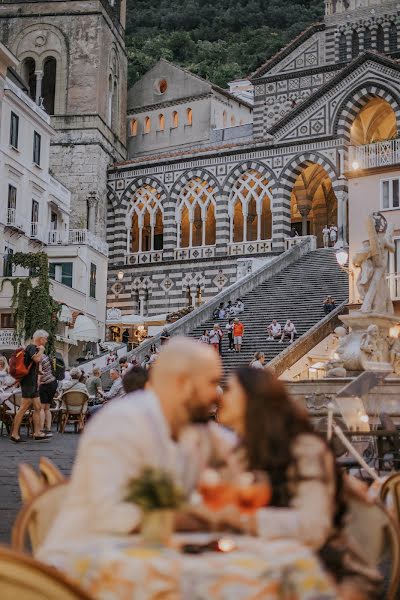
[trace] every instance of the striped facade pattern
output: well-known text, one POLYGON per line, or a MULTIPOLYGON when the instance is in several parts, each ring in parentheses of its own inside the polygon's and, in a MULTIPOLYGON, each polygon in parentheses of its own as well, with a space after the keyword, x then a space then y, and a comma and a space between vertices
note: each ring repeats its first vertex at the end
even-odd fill
POLYGON ((400 98, 394 91, 387 89, 385 85, 380 84, 376 85, 365 85, 352 91, 347 98, 342 104, 337 112, 333 128, 334 134, 341 138, 346 142, 350 142, 350 132, 352 123, 362 107, 373 97, 379 97, 389 103, 395 113, 398 130, 400 130, 400 98))
MULTIPOLYGON (((361 108, 373 97, 379 97, 387 101, 393 109, 400 129, 400 79, 391 65, 377 63, 366 73, 362 68, 351 71, 349 65, 342 78, 307 100, 299 107, 296 115, 284 117, 277 130, 276 144, 260 144, 260 138, 267 135, 268 84, 278 80, 280 76, 260 78, 255 85, 254 133, 259 145, 250 144, 239 151, 228 150, 224 153, 204 152, 197 156, 143 165, 132 163, 127 170, 114 173, 109 182, 107 240, 110 246, 110 277, 108 305, 117 307, 126 312, 137 312, 140 298, 145 304, 145 310, 150 314, 174 311, 190 304, 195 296, 198 302, 208 299, 236 280, 240 260, 252 258, 247 255, 229 256, 230 227, 229 202, 235 185, 246 171, 257 171, 269 181, 272 195, 272 249, 274 253, 283 251, 291 226, 291 196, 296 179, 307 166, 318 163, 330 178, 338 203, 338 220, 339 234, 345 234, 345 219, 348 189, 348 182, 339 172, 340 156, 345 156, 351 125, 361 108), (177 232, 176 209, 186 185, 193 179, 206 181, 216 189, 216 245, 214 258, 183 259, 177 253, 177 232), (124 260, 127 249, 127 217, 132 197, 137 189, 145 185, 151 185, 161 197, 164 213, 164 237, 163 260, 156 264, 127 265, 124 260), (320 118, 326 120, 328 136, 297 138, 282 142, 285 128, 300 125, 322 107, 326 110, 320 118), (119 200, 114 187, 122 177, 127 186, 119 200), (122 268, 125 275, 122 283, 116 283, 116 274, 122 268), (328 103, 335 103, 334 111, 328 112, 328 103)), ((332 24, 325 29, 322 62, 327 68, 319 68, 326 84, 337 72, 331 64, 338 61, 338 28, 332 24)), ((295 73, 288 73, 287 82, 296 77, 305 79, 314 75, 300 69, 295 73)), ((385 31, 385 45, 389 41, 385 31)), ((349 43, 348 56, 352 53, 349 43)), ((371 44, 376 44, 374 36, 371 44)))

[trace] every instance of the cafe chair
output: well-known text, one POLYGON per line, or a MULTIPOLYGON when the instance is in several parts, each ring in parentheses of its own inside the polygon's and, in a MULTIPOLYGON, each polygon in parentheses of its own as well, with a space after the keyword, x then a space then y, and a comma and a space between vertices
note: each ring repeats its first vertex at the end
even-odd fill
POLYGON ((48 458, 42 455, 39 460, 39 470, 43 480, 47 486, 51 486, 66 482, 66 479, 65 477, 54 463, 48 458))
POLYGON ((0 547, 0 583, 1 597, 5 600, 94 600, 87 592, 56 569, 40 562, 31 557, 4 547, 0 547))
POLYGON ((60 417, 60 432, 64 433, 66 425, 70 423, 74 424, 75 432, 83 430, 87 415, 89 398, 85 392, 68 390, 69 391, 64 392, 61 398, 60 417))
POLYGON ((26 463, 20 463, 18 467, 18 482, 20 490, 22 500, 24 503, 29 501, 42 492, 44 488, 44 484, 41 478, 32 466, 26 463))
POLYGON ((380 498, 384 505, 388 507, 388 501, 390 498, 390 511, 395 518, 398 524, 400 524, 400 473, 395 473, 387 478, 384 482, 381 487, 380 494, 380 498))
POLYGON ((56 517, 66 493, 68 483, 64 482, 45 489, 29 502, 25 503, 18 514, 12 529, 12 538, 11 545, 14 550, 19 551, 26 551, 28 539, 33 556, 41 544, 42 544, 56 517))
POLYGON ((390 564, 390 571, 388 585, 384 597, 388 600, 396 600, 398 596, 398 591, 400 580, 400 532, 396 522, 380 502, 370 504, 353 498, 348 501, 349 514, 346 530, 359 555, 367 564, 380 570, 383 563, 390 564))

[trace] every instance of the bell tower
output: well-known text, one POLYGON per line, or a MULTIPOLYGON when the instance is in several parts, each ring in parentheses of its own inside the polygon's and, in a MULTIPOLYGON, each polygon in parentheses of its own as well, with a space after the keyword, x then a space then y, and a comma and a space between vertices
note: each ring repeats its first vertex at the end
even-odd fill
POLYGON ((88 229, 105 240, 107 167, 111 163, 126 158, 125 137, 127 63, 124 41, 124 31, 127 0, 72 0, 62 3, 55 0, 32 2, 21 0, 4 0, 0 5, 0 39, 19 59, 19 73, 26 83, 30 96, 51 115, 51 122, 56 132, 51 145, 51 168, 54 176, 72 192, 72 227, 88 229))

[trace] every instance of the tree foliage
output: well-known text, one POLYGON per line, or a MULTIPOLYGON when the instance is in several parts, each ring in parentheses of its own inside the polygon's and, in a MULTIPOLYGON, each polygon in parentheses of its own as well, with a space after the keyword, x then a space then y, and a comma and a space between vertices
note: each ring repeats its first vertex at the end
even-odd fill
POLYGON ((18 252, 8 257, 12 264, 29 270, 29 277, 15 277, 4 279, 2 285, 7 281, 13 286, 12 306, 14 310, 14 317, 17 337, 28 340, 37 329, 45 329, 49 334, 47 349, 48 354, 54 353, 55 334, 60 306, 51 296, 49 275, 48 256, 45 252, 31 253, 18 252))
POLYGON ((162 57, 186 67, 195 73, 224 87, 229 80, 248 75, 311 23, 320 19, 323 14, 323 0, 229 0, 137 0, 128 0, 127 25, 127 41, 129 86, 136 81, 162 57))

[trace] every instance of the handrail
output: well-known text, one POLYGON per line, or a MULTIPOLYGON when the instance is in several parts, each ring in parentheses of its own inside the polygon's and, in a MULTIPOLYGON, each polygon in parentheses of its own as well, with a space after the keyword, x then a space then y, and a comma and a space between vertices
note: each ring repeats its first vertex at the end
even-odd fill
POLYGON ((334 310, 329 313, 314 325, 288 347, 269 362, 268 367, 274 370, 275 375, 279 377, 285 371, 291 367, 302 358, 319 343, 323 341, 329 334, 333 332, 336 327, 342 324, 338 317, 346 312, 348 300, 345 300, 334 310))
MULTIPOLYGON (((167 326, 168 332, 172 335, 184 335, 199 325, 212 316, 214 309, 218 307, 221 302, 233 296, 237 298, 245 295, 259 285, 270 279, 287 267, 296 262, 303 256, 312 251, 314 247, 311 239, 306 239, 285 252, 273 258, 267 263, 261 266, 253 272, 240 279, 194 310, 171 325, 167 326)), ((160 341, 161 333, 145 341, 129 353, 128 357, 134 356, 140 359, 147 353, 151 345, 160 341)))

